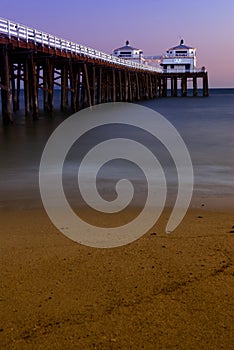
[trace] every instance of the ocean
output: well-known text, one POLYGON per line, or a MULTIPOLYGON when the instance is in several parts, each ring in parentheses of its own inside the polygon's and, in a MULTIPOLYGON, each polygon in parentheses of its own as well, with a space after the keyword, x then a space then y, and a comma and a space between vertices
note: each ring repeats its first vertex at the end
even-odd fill
MULTIPOLYGON (((220 203, 219 207, 234 206, 234 89, 210 89, 209 97, 164 98, 144 101, 139 103, 158 112, 171 122, 181 135, 189 151, 193 165, 194 173, 194 193, 191 206, 211 205, 214 199, 220 203)), ((13 125, 3 126, 0 119, 0 207, 26 209, 42 206, 39 189, 39 166, 42 153, 48 138, 56 127, 71 114, 68 109, 64 114, 59 109, 59 91, 55 91, 55 111, 53 117, 46 114, 41 110, 39 120, 33 121, 29 118, 25 118, 22 111, 16 112, 13 125)), ((80 162, 85 153, 100 141, 110 138, 125 137, 136 140, 148 147, 158 158, 165 172, 168 187, 167 200, 167 205, 173 205, 178 186, 177 173, 173 161, 164 148, 159 142, 145 132, 123 126, 114 127, 112 125, 89 133, 72 147, 65 161, 63 176, 64 190, 72 206, 84 205, 77 184, 77 173, 80 162)), ((123 178, 130 179, 133 183, 136 194, 135 204, 141 204, 147 194, 144 174, 133 163, 118 159, 107 164, 99 171, 97 179, 98 189, 101 195, 109 201, 116 197, 115 186, 116 182, 123 178)), ((42 107, 42 95, 38 104, 42 107)), ((22 92, 21 103, 23 107, 23 94, 22 92)))

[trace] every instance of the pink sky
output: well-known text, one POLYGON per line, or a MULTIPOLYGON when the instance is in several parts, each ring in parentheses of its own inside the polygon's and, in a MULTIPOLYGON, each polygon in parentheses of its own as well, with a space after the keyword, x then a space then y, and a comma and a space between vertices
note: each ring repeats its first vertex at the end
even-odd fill
POLYGON ((182 36, 186 44, 197 47, 198 67, 203 66, 208 67, 210 87, 234 87, 234 0, 228 0, 221 1, 215 0, 200 0, 194 1, 184 0, 170 1, 146 0, 142 1, 124 0, 113 1, 103 0, 89 0, 83 1, 77 0, 63 1, 59 0, 55 1, 43 0, 38 1, 20 0, 0 0, 0 17, 8 18, 17 22, 49 32, 61 37, 110 53, 115 48, 121 46, 128 39, 133 46, 141 48, 145 55, 158 55, 164 53, 168 47, 176 45, 182 36))

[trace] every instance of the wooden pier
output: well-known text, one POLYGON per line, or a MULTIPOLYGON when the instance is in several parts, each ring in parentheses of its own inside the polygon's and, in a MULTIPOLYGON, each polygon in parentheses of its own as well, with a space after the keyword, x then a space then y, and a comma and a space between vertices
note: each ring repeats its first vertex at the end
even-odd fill
POLYGON ((118 101, 131 102, 169 96, 177 97, 181 87, 181 96, 187 96, 187 80, 193 80, 193 96, 197 96, 197 80, 202 78, 203 96, 208 96, 208 79, 207 72, 203 70, 185 73, 163 73, 157 68, 121 59, 56 37, 0 18, 0 81, 3 122, 7 124, 13 121, 13 113, 21 109, 20 102, 20 89, 24 90, 24 107, 25 115, 37 120, 39 113, 38 92, 40 88, 43 92, 43 107, 45 111, 53 113, 54 107, 54 87, 60 87, 60 106, 62 111, 69 107, 74 112, 86 107, 101 103, 118 101))

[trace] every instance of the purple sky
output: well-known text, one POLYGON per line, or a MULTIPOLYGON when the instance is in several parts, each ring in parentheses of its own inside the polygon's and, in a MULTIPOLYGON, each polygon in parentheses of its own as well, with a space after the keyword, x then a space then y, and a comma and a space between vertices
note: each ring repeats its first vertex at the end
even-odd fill
POLYGON ((197 47, 198 67, 206 66, 209 72, 210 87, 234 87, 234 0, 198 0, 194 1, 188 0, 167 1, 151 0, 120 0, 116 1, 104 0, 83 0, 58 1, 42 0, 37 1, 27 0, 0 0, 0 16, 56 35, 109 53, 115 48, 121 46, 128 39, 133 46, 141 48, 145 55, 157 55, 165 53, 166 49, 178 43, 182 36, 186 44, 197 47))

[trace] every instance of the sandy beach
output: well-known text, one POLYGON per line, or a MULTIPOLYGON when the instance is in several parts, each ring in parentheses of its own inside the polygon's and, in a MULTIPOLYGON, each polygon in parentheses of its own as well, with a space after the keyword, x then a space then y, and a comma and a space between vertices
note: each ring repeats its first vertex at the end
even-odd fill
POLYGON ((0 297, 1 313, 0 336, 2 349, 133 349, 219 349, 232 350, 234 345, 233 308, 233 256, 234 222, 232 209, 222 212, 218 210, 210 211, 205 207, 190 209, 180 226, 170 236, 164 232, 170 210, 166 209, 160 219, 153 228, 140 239, 126 246, 112 249, 97 249, 80 245, 68 239, 53 226, 43 209, 18 210, 6 209, 1 210, 1 292, 0 297))

